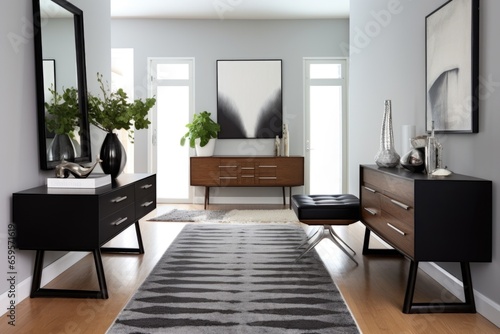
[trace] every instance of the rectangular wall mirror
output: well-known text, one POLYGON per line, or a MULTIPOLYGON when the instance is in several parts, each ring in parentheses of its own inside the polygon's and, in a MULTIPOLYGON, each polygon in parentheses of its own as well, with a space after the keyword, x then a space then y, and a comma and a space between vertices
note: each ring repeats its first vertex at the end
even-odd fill
POLYGON ((87 112, 87 96, 83 12, 72 4, 64 0, 33 0, 33 15, 35 51, 35 59, 37 98, 38 129, 40 164, 40 168, 45 170, 52 169, 63 160, 81 163, 91 162, 89 127, 87 112))

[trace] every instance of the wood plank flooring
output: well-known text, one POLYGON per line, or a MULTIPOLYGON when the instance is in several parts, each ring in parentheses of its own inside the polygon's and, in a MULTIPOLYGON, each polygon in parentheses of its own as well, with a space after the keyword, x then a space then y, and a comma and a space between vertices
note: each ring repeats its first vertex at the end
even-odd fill
MULTIPOLYGON (((349 245, 357 251, 358 267, 330 241, 322 241, 316 248, 332 277, 342 293, 362 332, 366 334, 389 333, 475 333, 479 334, 500 333, 500 329, 478 314, 436 314, 408 315, 401 312, 406 285, 409 263, 401 257, 365 257, 361 255, 364 227, 360 222, 346 227, 336 227, 336 230, 349 245)), ((160 205, 157 209, 140 222, 145 249, 145 255, 126 255, 102 254, 110 299, 27 298, 17 305, 16 327, 9 326, 7 317, 3 316, 0 322, 0 333, 40 333, 44 334, 75 333, 105 333, 132 295, 144 280, 184 225, 183 223, 151 222, 146 219, 159 215, 172 207, 202 210, 202 205, 160 205)), ((92 256, 88 255, 51 282, 45 287, 83 289, 98 289, 97 280, 92 256)), ((415 300, 429 301, 437 298, 448 299, 452 296, 439 284, 423 273, 419 273, 415 296, 415 300)), ((133 228, 126 231, 112 241, 111 246, 135 247, 135 232, 133 228)), ((210 209, 263 209, 284 208, 278 205, 210 205, 210 209)))

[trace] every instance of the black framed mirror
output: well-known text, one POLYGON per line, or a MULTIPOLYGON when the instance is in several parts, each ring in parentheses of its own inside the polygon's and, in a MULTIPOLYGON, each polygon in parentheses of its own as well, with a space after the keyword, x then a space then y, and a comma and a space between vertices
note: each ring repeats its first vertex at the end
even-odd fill
POLYGON ((89 131, 85 54, 83 13, 79 8, 64 0, 33 0, 33 14, 37 103, 40 168, 46 170, 52 169, 60 163, 62 159, 79 163, 91 162, 90 135, 89 131))

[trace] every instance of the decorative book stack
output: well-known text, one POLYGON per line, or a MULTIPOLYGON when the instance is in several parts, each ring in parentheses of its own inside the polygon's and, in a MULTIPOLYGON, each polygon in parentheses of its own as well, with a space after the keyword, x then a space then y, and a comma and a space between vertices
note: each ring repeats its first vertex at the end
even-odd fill
POLYGON ((65 178, 47 178, 47 187, 50 188, 96 188, 110 184, 111 184, 111 175, 107 174, 92 174, 85 178, 76 178, 72 176, 65 178))

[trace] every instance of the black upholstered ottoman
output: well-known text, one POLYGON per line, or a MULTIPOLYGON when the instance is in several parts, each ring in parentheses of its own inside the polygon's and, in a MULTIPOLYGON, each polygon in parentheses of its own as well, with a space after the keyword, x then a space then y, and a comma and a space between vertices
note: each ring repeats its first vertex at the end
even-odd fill
POLYGON ((323 225, 323 228, 316 232, 307 242, 311 242, 299 259, 309 251, 315 247, 319 242, 326 238, 331 240, 346 254, 357 264, 357 262, 354 258, 339 242, 340 241, 351 250, 354 255, 356 254, 354 250, 343 241, 333 229, 332 225, 348 225, 359 221, 360 215, 360 206, 359 199, 355 196, 351 194, 340 194, 336 195, 292 195, 292 208, 301 222, 310 225, 323 225))

